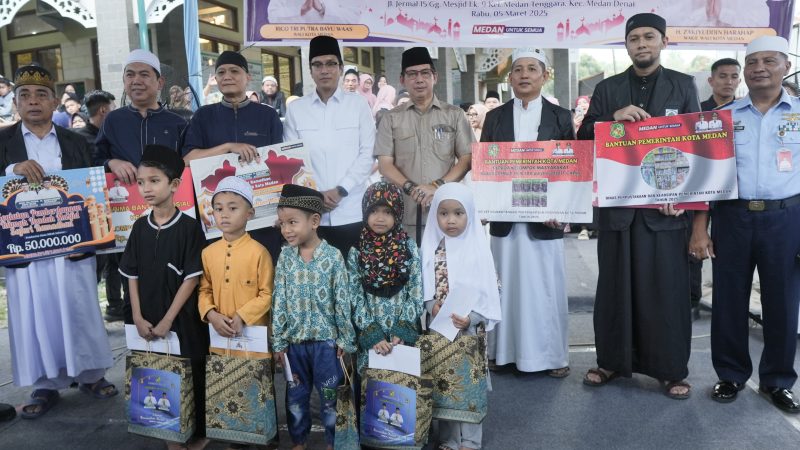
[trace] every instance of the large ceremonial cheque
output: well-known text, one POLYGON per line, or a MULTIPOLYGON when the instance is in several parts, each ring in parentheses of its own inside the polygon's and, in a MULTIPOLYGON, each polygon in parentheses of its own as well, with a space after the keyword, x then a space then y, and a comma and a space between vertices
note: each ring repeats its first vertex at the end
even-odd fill
POLYGON ((200 219, 207 239, 223 236, 221 232, 215 225, 211 200, 219 182, 229 176, 236 176, 248 182, 253 187, 255 216, 248 221, 246 229, 250 230, 273 226, 277 218, 277 205, 283 185, 288 183, 301 185, 317 189, 312 173, 310 158, 301 140, 257 148, 259 158, 249 163, 241 163, 238 159, 238 155, 232 153, 194 160, 190 164, 200 219))
POLYGON ((114 246, 114 234, 111 216, 107 206, 107 195, 105 174, 102 166, 53 172, 47 174, 41 183, 29 182, 26 178, 13 176, 0 177, 0 265, 12 265, 34 260, 79 253, 93 252, 100 248, 114 246))
POLYGON ((700 202, 738 198, 736 166, 731 111, 712 111, 653 118, 638 122, 598 122, 595 126, 596 166, 599 207, 634 206, 668 203, 700 202))
POLYGON ((613 1, 437 0, 350 0, 346 1, 264 0, 245 0, 245 45, 300 45, 317 35, 328 35, 346 41, 343 45, 389 46, 490 47, 508 48, 529 45, 533 41, 541 48, 622 47, 626 19, 637 13, 652 12, 664 17, 669 25, 667 32, 670 43, 687 46, 742 48, 754 38, 764 35, 780 35, 788 38, 792 23, 794 1, 775 1, 731 0, 710 2, 693 0, 613 1))
MULTIPOLYGON (((109 195, 109 208, 111 212, 116 245, 112 248, 101 251, 100 253, 111 253, 124 251, 134 222, 143 215, 148 214, 150 207, 140 194, 136 183, 125 184, 112 173, 106 173, 106 179, 109 195)), ((195 201, 190 168, 185 168, 181 178, 181 182, 177 191, 174 195, 174 203, 183 213, 195 218, 195 201)))
POLYGON ((472 149, 472 177, 476 204, 480 217, 491 221, 540 222, 555 219, 559 221, 576 223, 591 222, 592 214, 593 150, 591 141, 542 141, 529 142, 474 143, 472 149))

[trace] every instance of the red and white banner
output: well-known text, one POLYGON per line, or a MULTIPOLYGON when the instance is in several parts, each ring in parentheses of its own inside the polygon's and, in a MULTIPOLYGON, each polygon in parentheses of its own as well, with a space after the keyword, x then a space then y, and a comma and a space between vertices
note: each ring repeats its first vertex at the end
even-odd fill
POLYGON ((736 165, 731 111, 711 111, 654 118, 638 122, 598 122, 595 126, 596 160, 599 207, 636 206, 669 203, 700 202, 738 198, 736 165))
POLYGON ((542 222, 553 219, 563 222, 583 223, 592 221, 592 196, 593 150, 591 141, 540 141, 529 142, 475 143, 472 148, 472 183, 477 209, 481 218, 495 221, 542 222))

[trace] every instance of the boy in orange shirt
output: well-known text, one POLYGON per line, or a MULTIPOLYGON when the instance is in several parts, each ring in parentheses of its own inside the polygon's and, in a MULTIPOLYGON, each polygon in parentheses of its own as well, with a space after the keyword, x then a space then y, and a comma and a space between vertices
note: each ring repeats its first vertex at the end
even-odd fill
MULTIPOLYGON (((241 335, 245 326, 268 326, 272 297, 274 268, 267 249, 249 236, 245 229, 247 222, 255 213, 252 205, 253 191, 248 182, 232 175, 219 183, 212 199, 213 213, 216 225, 223 232, 223 238, 206 247, 202 253, 204 274, 200 281, 199 298, 199 310, 201 318, 212 325, 218 334, 224 337, 241 335)), ((248 352, 250 357, 263 358, 270 354, 248 352)), ((210 349, 215 353, 224 353, 217 349, 210 349)))

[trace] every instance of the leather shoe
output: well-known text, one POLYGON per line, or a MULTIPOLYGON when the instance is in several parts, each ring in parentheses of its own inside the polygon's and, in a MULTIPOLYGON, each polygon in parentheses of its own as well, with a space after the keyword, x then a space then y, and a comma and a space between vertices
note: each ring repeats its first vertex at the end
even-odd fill
POLYGON ((726 381, 720 380, 714 386, 711 397, 714 400, 721 403, 729 403, 734 401, 739 393, 745 386, 744 384, 731 381, 726 381))
POLYGON ((800 405, 793 395, 792 391, 788 389, 776 387, 767 387, 761 386, 760 391, 769 395, 774 405, 780 409, 788 413, 795 414, 800 413, 800 405))

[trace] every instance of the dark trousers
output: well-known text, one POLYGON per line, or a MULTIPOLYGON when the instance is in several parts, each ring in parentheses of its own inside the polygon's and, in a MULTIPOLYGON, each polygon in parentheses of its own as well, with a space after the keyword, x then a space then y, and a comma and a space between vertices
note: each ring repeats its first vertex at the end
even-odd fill
POLYGON ((96 255, 97 263, 97 279, 98 283, 105 277, 106 283, 105 288, 108 305, 115 308, 123 306, 122 277, 119 272, 119 262, 123 253, 118 253, 100 254, 96 255))
MULTIPOLYGON (((689 259, 690 279, 690 302, 692 307, 698 307, 702 296, 702 269, 703 261, 697 259, 691 258, 689 259)), ((692 223, 694 216, 694 211, 687 211, 686 213, 689 219, 689 223, 692 223)), ((691 226, 687 230, 687 239, 691 239, 691 226)))
POLYGON ((753 271, 757 268, 760 276, 764 347, 759 366, 760 385, 770 387, 791 388, 798 377, 793 367, 797 343, 798 309, 800 302, 800 264, 797 259, 800 248, 800 205, 784 209, 756 212, 747 211, 743 206, 728 202, 718 202, 712 211, 712 238, 716 255, 713 265, 713 300, 711 334, 712 361, 719 379, 743 383, 747 381, 753 369, 749 353, 749 308, 753 271))
POLYGON ((597 362, 600 367, 630 377, 632 373, 640 373, 660 380, 677 381, 687 377, 691 340, 691 321, 689 299, 689 276, 686 229, 654 231, 644 221, 642 211, 637 210, 629 229, 617 231, 602 229, 598 237, 597 249, 599 272, 593 319, 596 343, 597 362))
POLYGON ((358 244, 361 231, 363 227, 363 222, 355 222, 355 223, 337 226, 320 226, 318 229, 318 234, 321 239, 325 239, 328 243, 340 250, 346 262, 350 248, 358 244))
POLYGON ((700 303, 700 299, 702 298, 702 271, 703 261, 701 260, 695 261, 691 259, 689 264, 690 272, 690 299, 692 307, 698 307, 700 303))

